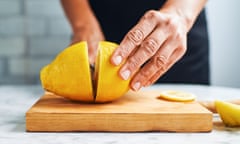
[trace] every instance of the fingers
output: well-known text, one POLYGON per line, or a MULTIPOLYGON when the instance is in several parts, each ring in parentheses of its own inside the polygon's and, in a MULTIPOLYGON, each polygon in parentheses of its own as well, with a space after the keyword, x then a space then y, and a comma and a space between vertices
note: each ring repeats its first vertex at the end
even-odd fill
POLYGON ((176 43, 171 39, 167 39, 161 47, 156 53, 144 67, 140 69, 140 71, 135 75, 130 84, 132 89, 136 91, 140 89, 141 87, 146 85, 146 84, 149 80, 152 77, 157 73, 159 73, 159 71, 163 71, 160 73, 162 73, 167 70, 167 64, 169 61, 169 59, 172 54, 174 50, 172 47, 175 47, 176 43))
POLYGON ((119 48, 116 49, 112 55, 111 59, 111 63, 115 65, 118 65, 130 55, 132 51, 140 45, 144 40, 153 30, 157 25, 159 20, 161 20, 162 19, 160 14, 158 12, 154 11, 149 11, 143 16, 139 22, 134 28, 130 30, 124 38, 122 42, 120 43, 119 48))
POLYGON ((171 56, 171 57, 166 65, 166 69, 163 68, 158 70, 145 84, 144 86, 146 87, 147 86, 151 85, 156 82, 159 78, 160 77, 175 64, 184 54, 186 52, 180 48, 179 48, 175 50, 171 56))
POLYGON ((95 62, 96 57, 97 53, 97 50, 99 41, 94 40, 96 41, 93 40, 91 42, 89 39, 88 44, 88 48, 89 62, 90 64, 94 64, 95 62))
POLYGON ((179 24, 179 17, 175 15, 170 15, 158 12, 159 11, 149 11, 142 17, 138 24, 134 27, 129 32, 124 38, 117 49, 113 53, 111 57, 111 63, 114 65, 120 65, 123 61, 125 62, 121 67, 119 74, 122 79, 126 80, 134 75, 132 80, 130 86, 132 90, 139 90, 143 86, 149 85, 156 81, 159 77, 165 73, 174 63, 182 57, 186 50, 186 39, 187 31, 184 25, 179 24), (146 64, 141 68, 141 67, 145 62, 146 64))
POLYGON ((126 80, 134 74, 141 66, 142 65, 157 52, 159 48, 164 42, 167 38, 167 36, 163 31, 163 30, 159 28, 157 29, 145 39, 139 47, 137 51, 129 57, 128 61, 123 65, 119 72, 120 76, 125 80, 126 80))
MULTIPOLYGON (((157 65, 155 64, 154 60, 150 60, 137 74, 131 82, 130 86, 132 90, 136 91, 140 89, 143 85, 144 86, 147 81, 146 80, 153 76, 158 70, 159 69, 157 65)), ((162 63, 164 63, 163 61, 162 63)))
POLYGON ((132 89, 133 90, 137 91, 138 90, 143 86, 147 86, 153 83, 169 69, 171 68, 173 64, 181 58, 184 54, 186 50, 186 41, 183 39, 181 43, 179 45, 178 39, 180 38, 177 36, 173 36, 166 40, 160 48, 156 53, 150 60, 147 64, 145 64, 143 68, 139 70, 139 72, 135 75, 130 84, 132 89))

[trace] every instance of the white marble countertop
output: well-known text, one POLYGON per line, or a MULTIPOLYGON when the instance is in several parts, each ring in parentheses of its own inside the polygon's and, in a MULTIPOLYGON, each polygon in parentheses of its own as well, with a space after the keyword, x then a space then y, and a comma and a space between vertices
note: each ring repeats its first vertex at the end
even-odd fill
MULTIPOLYGON (((31 133, 25 131, 25 113, 39 98, 43 93, 43 89, 39 86, 10 86, 0 85, 0 144, 27 144, 25 143, 34 144, 40 143, 49 144, 66 144, 64 143, 75 144, 83 143, 86 144, 126 144, 130 143, 147 144, 153 144, 166 143, 170 144, 174 143, 187 144, 204 144, 202 143, 211 144, 240 144, 240 128, 228 128, 223 125, 218 123, 214 124, 212 132, 206 133, 179 133, 157 132, 126 133, 116 133, 90 132, 56 133, 31 133)), ((197 100, 212 100, 219 99, 224 100, 240 98, 240 89, 232 88, 200 86, 201 85, 156 85, 148 88, 149 89, 159 89, 161 90, 166 89, 183 90, 197 94, 197 100)), ((214 121, 219 121, 218 115, 214 115, 214 121)))

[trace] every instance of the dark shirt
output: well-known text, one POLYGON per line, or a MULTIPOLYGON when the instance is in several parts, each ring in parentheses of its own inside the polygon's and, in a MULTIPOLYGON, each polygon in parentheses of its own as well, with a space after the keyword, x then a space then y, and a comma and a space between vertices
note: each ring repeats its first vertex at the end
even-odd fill
MULTIPOLYGON (((194 24, 192 28, 189 32, 187 38, 187 51, 183 58, 176 63, 172 68, 157 81, 159 83, 185 83, 206 84, 210 84, 209 63, 209 45, 208 40, 207 25, 206 20, 205 11, 203 10, 198 17, 194 24)), ((159 10, 166 0, 90 0, 90 3, 93 10, 100 23, 100 24, 105 35, 106 40, 118 43, 120 43, 123 38, 128 31, 134 26, 145 13, 146 11, 154 9, 159 10)))

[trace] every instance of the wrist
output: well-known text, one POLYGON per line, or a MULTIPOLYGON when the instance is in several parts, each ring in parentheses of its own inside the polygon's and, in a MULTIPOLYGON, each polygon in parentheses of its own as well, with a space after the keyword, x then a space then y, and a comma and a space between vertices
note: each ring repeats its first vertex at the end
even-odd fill
POLYGON ((182 19, 182 22, 184 22, 186 26, 188 31, 190 30, 196 19, 199 14, 203 8, 207 1, 208 0, 196 0, 198 1, 192 0, 167 0, 166 2, 160 10, 161 11, 176 15, 177 16, 182 19))
POLYGON ((192 14, 181 10, 182 9, 172 8, 162 8, 160 11, 160 12, 168 14, 173 16, 174 17, 178 18, 179 23, 181 23, 186 29, 186 31, 189 31, 191 28, 193 24, 195 19, 193 15, 192 14))
POLYGON ((94 16, 88 16, 90 17, 83 18, 78 21, 80 22, 76 22, 72 24, 72 28, 73 34, 78 34, 83 33, 94 30, 99 30, 100 28, 100 26, 98 22, 94 16))

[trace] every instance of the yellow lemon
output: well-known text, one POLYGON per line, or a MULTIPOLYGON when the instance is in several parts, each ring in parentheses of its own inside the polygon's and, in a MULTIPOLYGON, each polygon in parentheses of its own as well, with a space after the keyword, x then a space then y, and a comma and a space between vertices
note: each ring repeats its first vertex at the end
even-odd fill
POLYGON ((240 126, 240 105, 234 104, 231 103, 218 100, 217 101, 216 99, 215 104, 216 109, 220 116, 223 122, 226 126, 234 127, 235 126, 240 126))
POLYGON ((112 101, 120 97, 129 90, 129 84, 130 80, 123 80, 117 75, 120 66, 113 66, 110 62, 110 57, 113 52, 118 45, 110 42, 103 41, 98 44, 98 52, 96 61, 95 66, 94 77, 91 77, 91 73, 89 65, 88 54, 88 47, 86 42, 81 42, 73 45, 67 48, 57 55, 55 59, 41 70, 40 77, 42 84, 43 88, 58 95, 68 98, 72 100, 87 102, 95 102, 99 103, 112 101))
POLYGON ((94 99, 92 95, 93 95, 92 83, 91 81, 89 64, 88 59, 88 54, 87 43, 85 42, 80 42, 69 47, 57 55, 57 56, 51 63, 46 66, 41 70, 40 77, 42 84, 42 85, 46 90, 65 97, 73 100, 84 101, 88 102, 89 101, 93 101, 94 99))
POLYGON ((121 65, 119 66, 113 66, 110 62, 110 57, 113 52, 118 45, 108 42, 100 42, 99 45, 98 49, 98 53, 96 65, 95 76, 97 77, 96 86, 96 99, 95 97, 96 102, 103 102, 112 101, 122 96, 129 88, 129 84, 130 80, 123 80, 118 76, 117 75, 119 69, 121 65))
POLYGON ((196 97, 194 94, 186 92, 180 91, 168 90, 166 91, 162 91, 160 94, 160 98, 161 98, 172 101, 185 102, 190 101, 194 101, 196 97))

